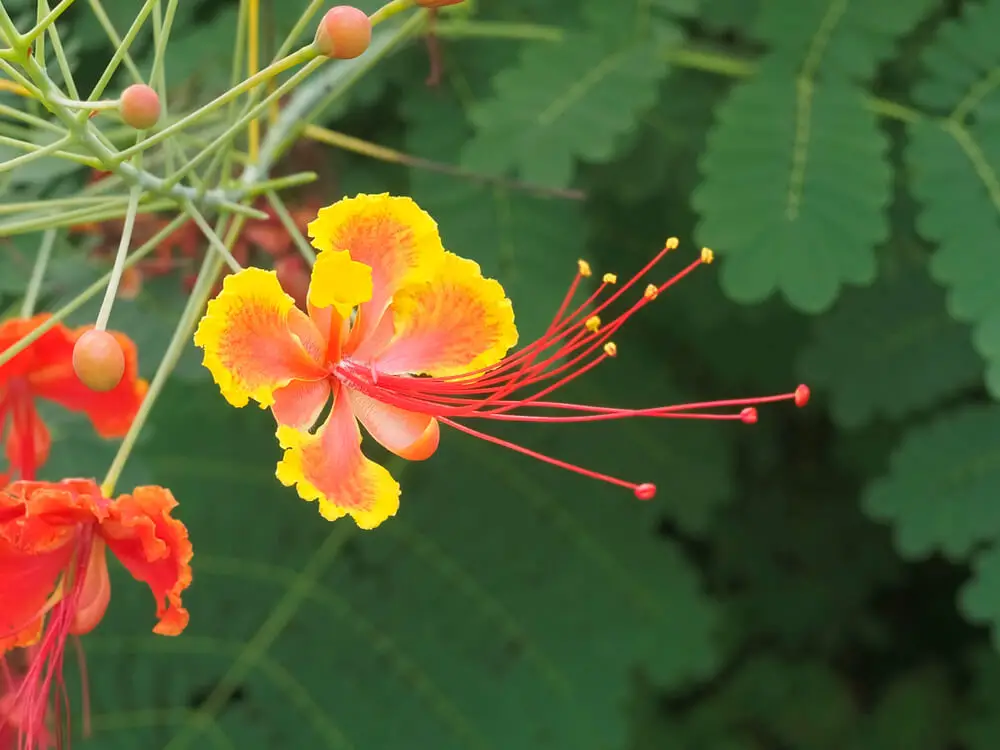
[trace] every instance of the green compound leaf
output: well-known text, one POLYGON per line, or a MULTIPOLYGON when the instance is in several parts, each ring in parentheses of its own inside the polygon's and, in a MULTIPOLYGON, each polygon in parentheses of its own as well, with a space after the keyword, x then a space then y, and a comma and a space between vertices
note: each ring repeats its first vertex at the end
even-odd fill
POLYGON ((736 87, 729 99, 717 109, 717 120, 700 163, 704 180, 694 193, 693 204, 702 217, 698 230, 699 242, 717 250, 723 260, 720 271, 723 289, 732 299, 745 303, 761 301, 778 290, 800 311, 817 314, 830 307, 844 283, 868 284, 876 277, 874 246, 887 237, 889 229, 885 211, 890 198, 891 172, 885 157, 887 142, 873 114, 865 109, 864 93, 848 84, 830 84, 796 89, 791 72, 773 60, 754 80, 736 87))
POLYGON ((951 319, 945 311, 943 291, 932 282, 922 268, 910 268, 893 277, 882 277, 872 287, 847 291, 830 315, 817 320, 813 342, 801 355, 799 371, 803 380, 818 389, 828 390, 833 418, 846 429, 859 427, 882 415, 891 418, 899 418, 932 405, 964 388, 981 382, 982 363, 972 346, 967 328, 951 319))
POLYGON ((994 645, 1000 647, 1000 545, 995 545, 977 554, 972 560, 973 574, 961 591, 959 601, 960 609, 970 622, 988 624, 992 631, 994 645))
POLYGON ((495 77, 493 97, 476 105, 471 116, 477 132, 463 147, 461 164, 472 171, 495 175, 513 172, 526 181, 552 187, 565 187, 572 181, 577 158, 595 162, 609 161, 616 155, 619 138, 633 130, 640 114, 655 103, 659 83, 668 68, 660 47, 650 41, 623 47, 609 40, 605 34, 594 32, 568 32, 560 43, 542 42, 526 46, 518 62, 495 77))
MULTIPOLYGON (((169 387, 153 416, 153 437, 140 456, 176 495, 195 546, 195 582, 184 600, 193 617, 188 631, 177 639, 149 635, 154 610, 147 591, 123 575, 113 575, 114 601, 100 629, 86 638, 95 735, 80 748, 350 748, 411 746, 441 748, 604 748, 621 746, 625 733, 625 703, 631 671, 641 665, 656 682, 671 688, 710 674, 717 657, 711 640, 717 616, 679 550, 656 533, 657 505, 451 432, 432 461, 391 468, 405 488, 400 514, 373 532, 359 533, 349 522, 330 524, 272 477, 278 455, 271 416, 256 409, 232 410, 211 387, 169 387), (209 712, 200 732, 191 710, 200 706, 209 712), (222 680, 225 693, 210 697, 222 680)), ((526 443, 612 471, 621 470, 620 457, 589 434, 559 429, 552 446, 527 439, 538 430, 511 430, 526 443)))
MULTIPOLYGON (((411 174, 411 195, 437 222, 448 249, 478 261, 485 274, 500 279, 514 304, 521 338, 524 343, 542 334, 558 308, 576 272, 576 262, 584 253, 585 218, 580 201, 545 197, 416 168, 411 174)), ((409 123, 406 149, 415 156, 448 164, 455 164, 460 145, 470 132, 461 106, 453 95, 441 96, 418 91, 404 99, 403 108, 409 123)))
POLYGON ((1000 22, 1000 2, 969 6, 963 19, 946 24, 923 58, 928 77, 915 91, 919 104, 948 117, 939 123, 926 121, 911 125, 906 155, 914 194, 924 206, 917 223, 922 234, 940 244, 931 262, 931 274, 948 289, 948 307, 952 315, 973 325, 973 342, 988 364, 986 380, 992 394, 1000 397, 1000 299, 994 282, 1000 272, 1000 220, 1000 120, 997 115, 1000 95, 995 85, 1000 52, 988 32, 1000 22))
POLYGON ((874 13, 871 4, 849 0, 801 0, 794 2, 760 2, 760 11, 750 31, 754 37, 766 42, 779 54, 808 65, 819 64, 820 79, 828 80, 832 77, 849 77, 855 79, 869 79, 875 72, 878 64, 893 54, 897 39, 912 29, 937 3, 933 0, 897 0, 880 4, 874 13))
POLYGON ((864 494, 864 508, 871 517, 889 522, 893 527, 898 551, 905 559, 923 559, 938 549, 951 560, 965 560, 979 543, 995 541, 1000 535, 1000 505, 996 500, 996 488, 1000 479, 1000 405, 969 407, 947 413, 926 425, 909 431, 893 455, 888 473, 871 484, 864 494))

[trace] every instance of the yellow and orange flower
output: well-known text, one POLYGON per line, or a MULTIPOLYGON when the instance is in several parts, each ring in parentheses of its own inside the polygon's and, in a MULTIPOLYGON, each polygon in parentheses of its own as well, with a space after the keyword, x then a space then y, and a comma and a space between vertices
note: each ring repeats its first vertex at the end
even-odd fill
POLYGON ((0 670, 11 674, 4 661, 14 649, 31 648, 32 653, 23 674, 17 677, 18 690, 7 698, 2 710, 20 734, 22 748, 42 747, 48 732, 45 720, 53 688, 61 692, 62 664, 67 636, 89 633, 103 618, 111 596, 106 556, 109 549, 135 579, 148 585, 155 599, 157 622, 152 631, 162 635, 180 635, 190 617, 182 605, 181 594, 190 585, 192 549, 185 526, 171 515, 177 504, 169 490, 154 486, 140 487, 113 500, 105 498, 93 480, 69 479, 58 482, 17 481, 0 490, 0 670))
MULTIPOLYGON (((107 392, 95 392, 81 382, 73 369, 73 348, 78 338, 93 326, 72 330, 58 323, 25 349, 0 367, 0 438, 5 444, 6 455, 10 468, 6 473, 0 471, 0 484, 6 483, 14 471, 23 479, 35 479, 35 473, 48 457, 51 442, 50 433, 35 409, 35 398, 51 400, 70 410, 86 413, 99 435, 109 438, 123 436, 127 431, 145 395, 147 382, 139 378, 136 347, 124 334, 114 333, 125 354, 125 371, 119 386, 107 392)), ((0 352, 4 351, 49 319, 48 314, 40 314, 28 319, 13 318, 0 322, 0 352)))
POLYGON ((777 396, 641 409, 616 409, 543 400, 552 392, 617 353, 610 337, 636 312, 700 264, 712 261, 709 251, 666 282, 647 285, 634 304, 602 326, 599 316, 678 245, 673 239, 649 264, 612 294, 600 296, 618 282, 611 273, 581 305, 568 310, 582 279, 592 274, 584 261, 546 333, 508 357, 518 340, 511 303, 498 281, 484 278, 477 263, 444 250, 435 221, 408 198, 380 194, 345 199, 321 210, 308 228, 313 245, 320 251, 313 267, 305 311, 298 309, 273 272, 251 267, 226 278, 221 293, 211 301, 194 337, 222 394, 233 406, 244 407, 251 399, 272 410, 278 424, 277 437, 284 451, 276 477, 307 500, 318 500, 321 515, 331 520, 350 514, 361 528, 373 528, 398 511, 400 487, 386 469, 362 455, 359 422, 376 441, 403 459, 424 460, 438 448, 440 423, 565 469, 631 489, 641 500, 654 497, 654 484, 635 483, 575 466, 470 428, 458 419, 483 418, 503 421, 576 422, 638 417, 698 417, 756 422, 755 404, 790 399, 803 406, 809 397, 806 386, 777 396), (317 429, 312 429, 332 396, 331 412, 317 429), (732 413, 702 413, 713 407, 741 407, 732 413), (539 408, 563 413, 555 416, 537 414, 539 408))

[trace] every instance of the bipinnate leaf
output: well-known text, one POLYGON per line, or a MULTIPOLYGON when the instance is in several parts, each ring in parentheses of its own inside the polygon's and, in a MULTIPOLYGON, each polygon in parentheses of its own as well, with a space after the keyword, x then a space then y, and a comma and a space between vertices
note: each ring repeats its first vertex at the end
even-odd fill
POLYGON ((969 330, 949 317, 945 309, 943 291, 930 280, 923 268, 911 267, 895 275, 881 277, 872 287, 848 290, 838 302, 832 312, 817 321, 812 343, 800 354, 799 376, 817 390, 829 390, 830 406, 834 419, 845 428, 857 428, 880 416, 898 418, 930 406, 962 389, 981 382, 982 361, 972 347, 969 330))
MULTIPOLYGON (((438 748, 602 749, 622 746, 626 732, 626 698, 632 670, 642 667, 657 683, 671 688, 711 674, 718 656, 711 641, 717 614, 678 548, 656 532, 657 502, 640 503, 629 494, 448 431, 436 456, 422 464, 389 463, 404 488, 400 513, 375 531, 359 533, 347 519, 330 523, 273 478, 278 453, 271 416, 256 409, 234 410, 207 386, 169 386, 154 414, 152 440, 140 453, 160 483, 173 489, 195 546, 194 583, 185 598, 192 624, 179 639, 152 636, 153 608, 148 592, 114 567, 113 602, 99 630, 86 638, 95 734, 79 748, 174 748, 230 745, 243 748, 394 748, 403 746, 438 748)), ((505 432, 536 448, 583 458, 612 472, 621 468, 613 452, 571 430, 557 430, 558 443, 539 445, 543 430, 505 432)))
POLYGON ((966 618, 971 622, 987 624, 991 628, 993 641, 996 647, 1000 648, 1000 545, 994 545, 977 553, 972 561, 972 575, 960 592, 959 605, 966 618))
POLYGON ((938 550, 951 560, 965 560, 979 544, 996 541, 1000 535, 1000 505, 995 488, 1000 484, 1000 405, 978 405, 948 412, 925 425, 909 431, 891 458, 889 471, 866 488, 863 502, 867 515, 892 525, 898 551, 906 559, 924 559, 938 550))
POLYGON ((939 244, 930 266, 933 277, 948 289, 948 310, 958 319, 973 324, 973 344, 987 362, 986 382, 992 394, 1000 398, 1000 301, 996 281, 1000 273, 1000 95, 994 84, 1000 53, 991 30, 1000 25, 1000 1, 966 6, 963 18, 945 24, 922 59, 928 76, 916 89, 917 102, 943 119, 923 120, 910 125, 907 159, 914 194, 923 205, 916 224, 923 235, 939 244))
POLYGON ((552 187, 566 187, 573 178, 577 158, 593 162, 609 161, 616 153, 619 138, 633 129, 640 114, 655 103, 659 83, 668 66, 660 48, 652 42, 637 42, 623 47, 597 31, 569 31, 559 43, 541 42, 526 45, 518 62, 495 76, 493 97, 478 103, 471 113, 476 134, 463 146, 462 164, 471 170, 494 175, 512 173, 526 181, 552 187))
POLYGON ((722 260, 720 270, 722 286, 727 295, 742 303, 758 302, 779 291, 797 309, 814 314, 829 309, 844 283, 869 284, 876 275, 874 247, 889 235, 885 210, 890 197, 891 173, 885 157, 887 142, 873 114, 865 109, 864 92, 847 83, 796 86, 789 72, 779 61, 763 67, 755 79, 736 87, 728 100, 717 109, 717 119, 701 161, 703 181, 693 194, 693 206, 701 213, 698 241, 716 250, 722 260))

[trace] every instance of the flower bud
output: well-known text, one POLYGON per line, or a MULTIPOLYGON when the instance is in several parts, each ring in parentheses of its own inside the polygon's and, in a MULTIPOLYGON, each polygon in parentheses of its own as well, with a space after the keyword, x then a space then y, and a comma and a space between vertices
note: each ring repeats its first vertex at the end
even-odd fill
POLYGON ((159 119, 161 111, 159 96, 150 86, 143 84, 135 84, 126 88, 122 93, 120 99, 120 111, 123 121, 134 128, 144 130, 153 127, 159 119))
POLYGON ((87 331, 75 342, 72 360, 75 373, 82 383, 93 391, 104 392, 112 390, 121 382, 125 367, 125 359, 123 350, 117 339, 111 334, 103 330, 92 329, 87 331))
POLYGON ((340 59, 350 59, 358 57, 368 49, 371 40, 372 28, 370 19, 363 11, 351 6, 336 6, 328 11, 320 21, 313 43, 316 50, 328 57, 340 59))

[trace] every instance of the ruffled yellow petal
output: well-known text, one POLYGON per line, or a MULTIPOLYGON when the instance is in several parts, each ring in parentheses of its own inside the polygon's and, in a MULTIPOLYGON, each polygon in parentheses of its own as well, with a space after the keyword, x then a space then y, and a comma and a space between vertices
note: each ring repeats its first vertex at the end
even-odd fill
POLYGON ((223 395, 232 406, 243 407, 253 398, 263 408, 273 405, 273 392, 295 380, 313 381, 324 379, 328 373, 322 365, 327 342, 307 315, 296 307, 293 298, 283 292, 274 272, 255 268, 248 268, 224 278, 222 291, 210 302, 194 336, 194 343, 204 350, 203 364, 211 372, 223 395))
POLYGON ((496 280, 483 278, 479 264, 446 252, 431 281, 408 286, 395 295, 391 309, 395 333, 390 343, 374 357, 376 369, 390 374, 409 373, 443 377, 462 374, 497 364, 518 341, 512 306, 503 288, 496 280))
POLYGON ((430 278, 444 253, 436 222, 410 198, 382 194, 374 195, 360 194, 355 197, 344 199, 319 211, 316 219, 307 226, 314 247, 323 252, 333 250, 347 251, 352 259, 370 267, 372 275, 372 294, 370 300, 361 305, 357 322, 348 349, 352 349, 376 327, 394 294, 405 285, 430 278))
POLYGON ((276 477, 285 486, 295 486, 300 497, 308 501, 317 501, 321 515, 331 521, 349 514, 361 529, 373 529, 397 512, 399 505, 400 487, 385 468, 365 457, 360 448, 361 434, 347 398, 339 392, 327 421, 313 434, 280 425, 276 434, 284 454, 277 466, 276 477))
POLYGON ((341 318, 347 318, 355 307, 370 300, 372 296, 372 269, 363 263, 352 259, 348 251, 329 250, 319 253, 313 268, 308 294, 308 304, 316 308, 326 308, 332 306, 341 318))

